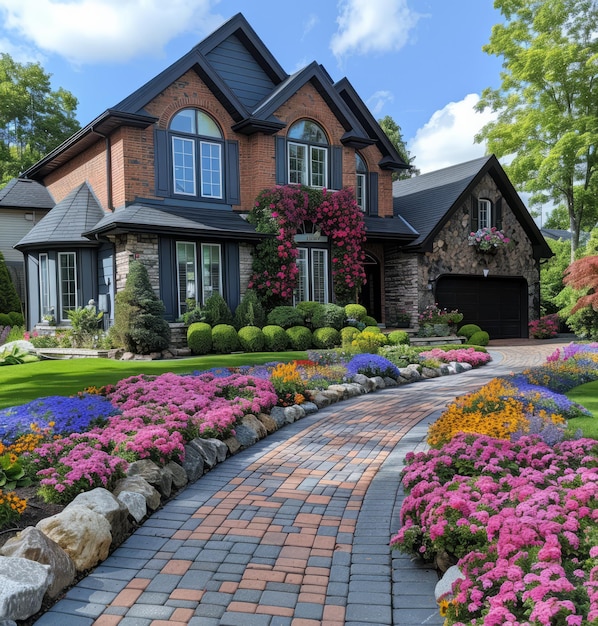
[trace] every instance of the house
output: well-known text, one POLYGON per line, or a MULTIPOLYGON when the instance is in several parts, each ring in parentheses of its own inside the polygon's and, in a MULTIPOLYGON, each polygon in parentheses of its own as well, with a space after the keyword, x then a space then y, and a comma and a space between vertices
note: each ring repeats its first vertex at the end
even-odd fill
POLYGON ((23 254, 13 247, 52 209, 55 204, 47 189, 42 185, 32 180, 14 179, 0 190, 0 250, 4 257, 9 273, 22 302, 25 302, 25 278, 23 254))
MULTIPOLYGON (((448 206, 403 202, 418 192, 403 194, 401 186, 392 183, 392 172, 408 168, 347 79, 334 83, 324 68, 315 61, 291 76, 284 71, 242 15, 238 14, 164 71, 87 125, 24 173, 22 179, 42 184, 56 201, 50 213, 16 244, 26 260, 28 327, 38 323, 46 310, 54 310, 58 321, 66 322, 68 311, 95 299, 107 319, 113 319, 115 294, 124 288, 131 259, 145 263, 153 286, 165 306, 167 319, 174 323, 186 309, 189 299, 203 303, 213 293, 221 293, 233 311, 246 289, 252 273, 252 252, 265 235, 245 219, 260 192, 278 185, 300 184, 332 190, 351 189, 362 212, 367 234, 364 267, 367 280, 360 294, 361 301, 380 322, 391 324, 398 308, 408 309, 415 321, 418 309, 435 294, 421 288, 457 270, 473 276, 478 270, 463 266, 463 258, 473 253, 467 246, 468 225, 461 238, 440 244, 439 236, 451 225, 467 196, 481 192, 494 203, 504 193, 504 224, 516 228, 520 237, 520 265, 491 266, 492 279, 503 274, 526 291, 529 307, 520 311, 519 328, 506 331, 520 333, 538 296, 538 259, 548 253, 544 242, 494 156, 482 163, 448 206), (434 245, 455 256, 455 261, 434 259, 434 245), (422 210, 430 219, 419 220, 422 210)), ((297 241, 301 266, 298 290, 304 300, 335 301, 330 238, 320 236, 317 225, 304 223, 297 241)))

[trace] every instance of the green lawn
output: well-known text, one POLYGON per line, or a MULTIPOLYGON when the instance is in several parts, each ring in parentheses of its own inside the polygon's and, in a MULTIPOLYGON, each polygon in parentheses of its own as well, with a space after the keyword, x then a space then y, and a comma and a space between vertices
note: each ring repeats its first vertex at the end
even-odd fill
POLYGON ((20 365, 0 367, 0 408, 19 405, 41 397, 54 395, 69 396, 91 386, 99 387, 108 384, 114 384, 121 379, 138 374, 160 374, 165 372, 186 373, 218 367, 228 367, 244 365, 255 365, 275 361, 287 361, 307 359, 306 352, 297 351, 293 352, 271 352, 222 355, 218 354, 171 360, 139 361, 118 361, 110 359, 87 359, 47 360, 20 365))
POLYGON ((582 405, 592 412, 593 417, 581 418, 576 418, 568 423, 573 430, 581 429, 583 433, 584 437, 598 439, 598 381, 593 381, 577 387, 566 394, 568 398, 582 405))

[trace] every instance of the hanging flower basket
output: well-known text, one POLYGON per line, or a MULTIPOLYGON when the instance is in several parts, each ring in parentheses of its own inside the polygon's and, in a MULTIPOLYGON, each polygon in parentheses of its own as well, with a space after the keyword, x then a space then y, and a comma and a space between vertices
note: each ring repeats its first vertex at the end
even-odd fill
POLYGON ((487 254, 496 254, 499 249, 506 247, 511 243, 511 239, 505 235, 503 231, 493 227, 490 228, 486 227, 470 233, 468 237, 468 244, 475 247, 479 252, 487 254))

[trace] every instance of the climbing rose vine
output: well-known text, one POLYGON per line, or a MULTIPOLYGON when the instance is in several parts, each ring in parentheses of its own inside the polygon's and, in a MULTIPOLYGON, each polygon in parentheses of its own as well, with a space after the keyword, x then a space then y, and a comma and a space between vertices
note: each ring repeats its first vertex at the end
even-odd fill
POLYGON ((331 257, 333 282, 336 299, 340 302, 354 299, 355 290, 361 287, 365 279, 364 260, 365 226, 362 213, 357 204, 352 190, 347 188, 339 191, 318 190, 294 185, 286 185, 264 190, 259 195, 247 220, 256 225, 258 232, 276 234, 275 238, 266 240, 258 244, 254 257, 252 277, 248 286, 254 289, 272 306, 289 302, 297 285, 299 271, 296 261, 299 253, 294 237, 306 223, 330 238, 331 246, 331 257))

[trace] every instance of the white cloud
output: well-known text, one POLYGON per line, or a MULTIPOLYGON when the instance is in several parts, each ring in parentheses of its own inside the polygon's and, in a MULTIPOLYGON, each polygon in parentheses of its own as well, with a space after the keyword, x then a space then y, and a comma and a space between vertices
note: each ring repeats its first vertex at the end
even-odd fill
POLYGON ((31 43, 44 52, 58 54, 76 65, 87 63, 116 62, 124 63, 137 56, 144 55, 160 56, 164 45, 174 37, 184 32, 208 33, 224 20, 210 13, 213 0, 102 0, 0 0, 0 14, 5 32, 31 43))
POLYGON ((414 28, 421 16, 407 7, 407 0, 339 0, 339 6, 340 12, 337 18, 338 30, 331 39, 330 47, 334 55, 339 58, 344 55, 354 53, 358 54, 377 53, 400 49, 407 43, 411 29, 414 28))
POLYGON ((309 33, 319 22, 319 17, 313 13, 308 15, 306 20, 304 22, 302 38, 303 40, 309 33))
POLYGON ((379 90, 374 93, 367 101, 368 108, 374 116, 378 116, 381 112, 386 104, 393 101, 394 97, 390 91, 384 90, 379 90))
POLYGON ((435 112, 427 123, 417 131, 415 137, 407 142, 408 149, 415 158, 415 164, 422 173, 436 170, 483 156, 486 148, 484 144, 474 143, 474 137, 484 125, 495 119, 496 114, 488 110, 479 113, 473 109, 480 97, 476 94, 468 94, 464 99, 458 102, 450 102, 442 109, 435 112))

